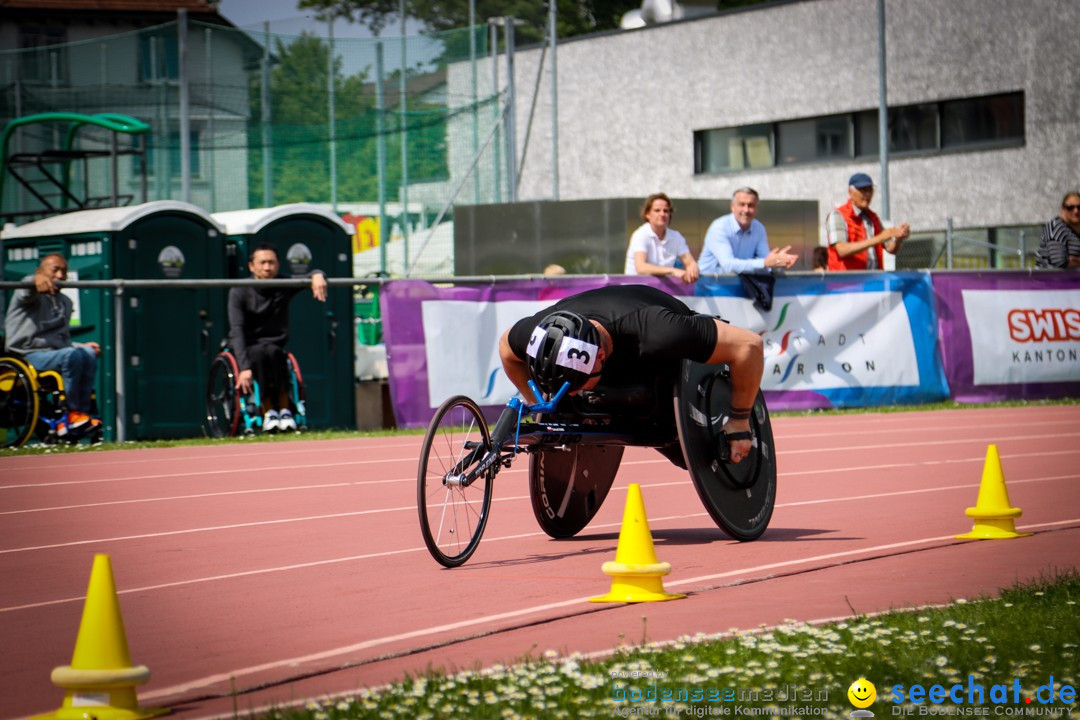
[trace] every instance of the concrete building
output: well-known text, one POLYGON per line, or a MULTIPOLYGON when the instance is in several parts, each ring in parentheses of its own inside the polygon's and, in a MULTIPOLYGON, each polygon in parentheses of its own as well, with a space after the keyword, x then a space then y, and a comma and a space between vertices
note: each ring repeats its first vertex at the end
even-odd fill
MULTIPOLYGON (((877 116, 879 94, 877 1, 873 0, 794 0, 780 1, 672 23, 563 41, 558 45, 558 199, 641 197, 658 190, 683 198, 727 198, 737 186, 752 185, 764 200, 817 200, 821 222, 832 207, 846 200, 849 175, 867 171, 880 186, 873 208, 881 209, 877 116)), ((887 92, 892 137, 888 181, 891 220, 910 222, 915 233, 941 233, 950 218, 957 228, 983 229, 981 237, 1004 236, 1027 225, 1029 252, 1038 239, 1029 233, 1055 215, 1064 191, 1080 186, 1080 106, 1076 91, 1076 60, 1080 55, 1080 3, 1068 0, 885 0, 887 92)), ((536 84, 540 47, 516 52, 517 144, 521 154, 534 87, 537 103, 519 188, 519 201, 553 198, 550 75, 546 66, 536 84)), ((467 79, 465 69, 451 75, 451 88, 467 79)), ((505 65, 499 64, 500 83, 505 83, 505 65)))

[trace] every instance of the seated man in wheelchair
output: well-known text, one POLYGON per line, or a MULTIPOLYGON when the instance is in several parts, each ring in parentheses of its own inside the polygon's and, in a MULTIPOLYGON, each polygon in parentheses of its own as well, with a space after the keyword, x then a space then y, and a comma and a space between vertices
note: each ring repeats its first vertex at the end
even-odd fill
POLYGON ((71 336, 70 323, 73 310, 73 301, 60 292, 57 283, 66 280, 69 265, 61 254, 50 254, 42 258, 34 274, 23 279, 34 283, 34 288, 19 288, 13 293, 5 321, 6 351, 22 358, 39 372, 58 371, 63 380, 67 401, 66 412, 55 428, 58 437, 70 440, 100 430, 102 419, 92 416, 92 393, 100 347, 97 342, 73 343, 71 336))
POLYGON ((707 315, 695 313, 677 298, 655 288, 639 284, 599 288, 562 299, 553 306, 519 321, 500 339, 500 355, 506 374, 529 403, 551 398, 565 382, 570 382, 570 395, 587 394, 602 383, 607 387, 633 386, 656 378, 676 380, 682 359, 709 364, 728 364, 732 386, 729 419, 723 428, 731 463, 741 462, 752 450, 750 414, 758 393, 763 369, 763 350, 760 336, 707 315), (531 378, 546 397, 534 399, 527 384, 531 378))
MULTIPOLYGON (((237 389, 244 394, 252 393, 253 381, 259 382, 263 416, 262 429, 267 432, 294 431, 298 428, 290 407, 289 376, 285 346, 288 342, 289 302, 301 289, 297 287, 233 287, 228 295, 229 342, 238 363, 237 389)), ((248 266, 253 278, 263 280, 286 276, 279 274, 280 265, 275 247, 268 244, 258 244, 251 253, 248 266)), ((327 299, 327 282, 323 270, 311 270, 311 293, 321 303, 327 299)))

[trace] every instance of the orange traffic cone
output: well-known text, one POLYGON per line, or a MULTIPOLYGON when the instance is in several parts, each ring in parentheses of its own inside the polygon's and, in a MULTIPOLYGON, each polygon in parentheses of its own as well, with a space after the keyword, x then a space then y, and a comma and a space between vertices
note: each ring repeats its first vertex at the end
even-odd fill
POLYGON ((134 687, 148 681, 150 673, 146 666, 132 666, 109 556, 99 553, 94 559, 86 600, 71 665, 54 668, 51 677, 52 682, 66 691, 62 706, 53 713, 36 716, 32 720, 82 720, 91 717, 101 720, 138 720, 167 713, 169 709, 139 708, 134 687))
POLYGON ((640 485, 630 484, 614 562, 605 562, 602 566, 602 571, 613 578, 611 590, 607 595, 591 598, 590 602, 620 602, 629 603, 662 601, 683 598, 685 594, 670 594, 665 592, 661 578, 671 572, 671 564, 658 561, 646 517, 640 485))
POLYGON ((955 536, 959 539, 1005 539, 1029 536, 1032 533, 1018 533, 1015 528, 1014 520, 1022 515, 1022 509, 1011 507, 1004 478, 997 446, 992 444, 988 446, 976 507, 966 509, 965 514, 974 520, 974 526, 970 533, 955 536))

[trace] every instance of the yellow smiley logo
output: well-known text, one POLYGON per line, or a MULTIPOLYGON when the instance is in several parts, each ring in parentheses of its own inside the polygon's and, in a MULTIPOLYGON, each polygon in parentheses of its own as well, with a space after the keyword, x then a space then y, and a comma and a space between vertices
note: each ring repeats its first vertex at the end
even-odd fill
POLYGON ((876 700, 876 689, 874 685, 864 678, 859 678, 848 688, 848 697, 853 706, 860 709, 864 709, 870 706, 876 700))

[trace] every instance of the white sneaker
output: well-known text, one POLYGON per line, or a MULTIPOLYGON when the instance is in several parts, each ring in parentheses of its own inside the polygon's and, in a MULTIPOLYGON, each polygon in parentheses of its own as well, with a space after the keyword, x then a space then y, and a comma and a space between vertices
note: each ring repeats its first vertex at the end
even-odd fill
POLYGON ((297 425, 293 416, 288 409, 284 409, 279 412, 279 428, 280 432, 295 432, 297 429, 297 425))
POLYGON ((263 420, 262 429, 265 432, 271 433, 278 432, 280 428, 280 421, 278 412, 275 410, 270 410, 265 413, 263 420))

